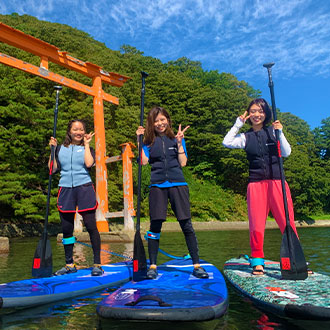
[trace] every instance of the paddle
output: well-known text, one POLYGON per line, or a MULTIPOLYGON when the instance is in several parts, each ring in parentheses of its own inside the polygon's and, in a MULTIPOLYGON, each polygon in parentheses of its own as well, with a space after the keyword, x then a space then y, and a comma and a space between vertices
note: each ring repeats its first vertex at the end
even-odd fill
MULTIPOLYGON (((52 254, 50 242, 48 238, 48 234, 47 229, 49 209, 52 178, 53 165, 55 153, 55 149, 54 146, 51 146, 51 157, 49 174, 48 189, 47 198, 46 213, 44 223, 44 227, 42 236, 35 251, 32 267, 32 276, 37 278, 44 277, 48 277, 52 275, 52 254)), ((61 86, 53 86, 56 91, 56 101, 54 113, 53 138, 57 137, 56 136, 56 130, 58 110, 59 97, 59 93, 62 88, 61 86)))
MULTIPOLYGON (((137 198, 136 229, 134 240, 133 259, 133 281, 137 282, 146 279, 147 267, 146 256, 140 232, 140 216, 141 194, 141 174, 142 166, 141 162, 142 154, 142 135, 139 135, 138 144, 139 159, 138 172, 138 194, 137 198)), ((141 74, 142 78, 141 101, 140 126, 143 126, 144 112, 144 105, 145 83, 145 79, 148 75, 147 73, 142 71, 141 74)))
MULTIPOLYGON (((282 236, 282 241, 280 251, 280 262, 282 278, 288 280, 305 280, 308 276, 307 267, 305 257, 299 240, 290 223, 285 185, 285 179, 283 165, 283 161, 280 150, 279 131, 277 128, 275 131, 275 135, 277 143, 279 165, 283 198, 286 221, 286 226, 282 236)), ((263 65, 268 71, 269 83, 268 85, 270 90, 273 116, 275 122, 277 119, 274 92, 274 84, 272 80, 272 74, 271 69, 274 63, 267 63, 263 65)))

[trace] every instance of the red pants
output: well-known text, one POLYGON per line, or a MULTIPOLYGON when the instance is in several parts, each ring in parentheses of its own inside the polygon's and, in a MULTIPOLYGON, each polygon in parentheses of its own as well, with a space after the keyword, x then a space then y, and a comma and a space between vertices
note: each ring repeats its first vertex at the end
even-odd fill
MULTIPOLYGON (((271 211, 282 233, 284 232, 286 226, 286 222, 282 191, 281 182, 280 180, 265 180, 257 182, 252 182, 248 184, 247 193, 247 199, 249 223, 250 235, 251 257, 254 258, 264 258, 263 248, 265 227, 266 221, 269 211, 271 211)), ((291 225, 296 234, 297 234, 296 228, 294 222, 294 216, 293 205, 290 190, 288 184, 285 182, 289 215, 291 225)))

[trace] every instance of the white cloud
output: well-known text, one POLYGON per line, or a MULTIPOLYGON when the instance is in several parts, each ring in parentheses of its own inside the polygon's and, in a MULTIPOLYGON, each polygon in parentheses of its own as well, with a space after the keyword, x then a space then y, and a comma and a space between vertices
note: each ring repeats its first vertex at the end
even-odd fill
POLYGON ((48 13, 52 13, 56 7, 56 2, 53 0, 46 0, 42 1, 34 0, 27 0, 29 1, 24 0, 20 1, 21 0, 10 0, 10 2, 2 3, 0 6, 0 13, 11 13, 15 12, 21 15, 28 14, 37 17, 42 20, 47 19, 48 13))
POLYGON ((40 19, 67 24, 87 32, 96 39, 106 43, 110 48, 119 49, 120 45, 127 43, 136 47, 147 55, 153 56, 164 61, 174 60, 182 56, 203 62, 204 68, 222 70, 238 74, 243 78, 255 77, 261 73, 263 62, 272 61, 277 62, 277 72, 282 78, 310 74, 330 77, 330 2, 319 0, 292 0, 288 1, 278 0, 267 1, 259 0, 127 0, 11 0, 9 4, 0 4, 1 14, 14 12, 35 16, 40 19))

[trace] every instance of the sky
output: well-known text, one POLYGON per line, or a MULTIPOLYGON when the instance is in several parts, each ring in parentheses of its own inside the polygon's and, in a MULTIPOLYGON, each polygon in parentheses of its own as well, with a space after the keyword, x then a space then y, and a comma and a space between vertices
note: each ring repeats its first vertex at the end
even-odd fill
POLYGON ((160 59, 164 63, 184 57, 194 61, 200 61, 203 69, 209 71, 228 72, 245 81, 254 88, 260 90, 264 98, 271 104, 267 70, 263 67, 263 63, 274 62, 272 73, 276 106, 283 112, 290 112, 307 122, 312 129, 321 126, 321 120, 330 116, 330 1, 325 0, 102 0, 0 0, 0 14, 18 13, 20 15, 27 14, 47 21, 66 24, 85 32, 111 49, 118 50, 125 44, 135 47, 145 55, 160 59))

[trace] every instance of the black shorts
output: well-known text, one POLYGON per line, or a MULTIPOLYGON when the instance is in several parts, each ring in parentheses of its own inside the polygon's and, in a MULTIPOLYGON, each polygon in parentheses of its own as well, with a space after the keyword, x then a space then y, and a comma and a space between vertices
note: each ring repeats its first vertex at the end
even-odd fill
POLYGON ((172 208, 178 220, 185 220, 191 218, 190 210, 189 193, 189 189, 187 185, 183 186, 178 186, 167 188, 161 188, 152 186, 150 189, 149 198, 149 208, 150 220, 166 220, 167 214, 168 201, 169 199, 172 208))
POLYGON ((79 212, 83 212, 97 209, 98 204, 96 200, 96 196, 94 187, 92 182, 79 186, 75 187, 60 187, 58 192, 57 205, 59 211, 65 213, 70 212, 76 212, 76 208, 79 212))

